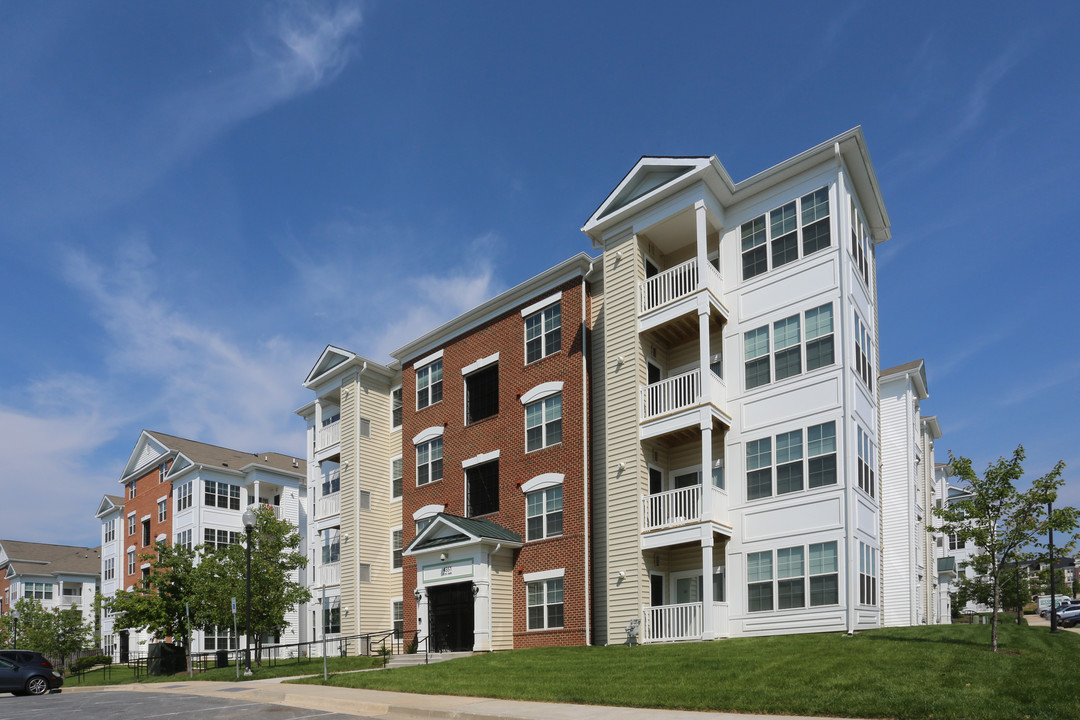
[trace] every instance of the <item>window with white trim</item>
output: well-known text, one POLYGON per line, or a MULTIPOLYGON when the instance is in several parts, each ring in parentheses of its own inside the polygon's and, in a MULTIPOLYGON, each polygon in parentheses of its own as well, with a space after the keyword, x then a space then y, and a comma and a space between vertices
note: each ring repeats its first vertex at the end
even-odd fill
POLYGON ((561 301, 525 318, 525 341, 526 365, 542 358, 555 353, 561 349, 561 301))
POLYGON ((417 536, 427 527, 434 521, 434 517, 430 517, 426 518, 422 518, 415 521, 415 525, 416 529, 415 533, 417 536))
POLYGON ((464 378, 465 388, 465 419, 468 424, 497 415, 499 411, 499 399, 498 395, 499 381, 499 367, 497 363, 487 366, 468 375, 464 378))
POLYGON ((865 225, 861 220, 853 197, 850 201, 851 219, 851 253, 858 276, 861 277, 868 290, 870 289, 871 263, 873 252, 873 245, 867 232, 865 225))
POLYGON ((872 355, 870 330, 860 319, 857 311, 854 311, 854 328, 856 368, 861 379, 868 389, 873 390, 873 375, 871 359, 872 355))
POLYGON ((747 390, 801 374, 804 368, 808 371, 831 365, 835 360, 833 333, 832 304, 829 303, 771 323, 771 345, 770 349, 770 326, 766 325, 744 333, 744 350, 745 384, 747 390), (806 330, 804 342, 803 326, 806 330))
POLYGON ((188 529, 175 534, 175 545, 190 550, 193 548, 193 529, 188 529))
POLYGON ((392 500, 398 499, 402 498, 403 492, 402 480, 403 478, 403 466, 402 457, 399 456, 392 459, 391 464, 391 496, 392 500))
POLYGON ((859 603, 865 605, 877 605, 877 549, 860 541, 859 590, 860 594, 859 603))
POLYGON ((205 493, 204 502, 207 507, 218 507, 226 509, 240 510, 240 486, 226 483, 207 480, 205 482, 205 493))
POLYGON ((220 529, 204 528, 204 545, 211 550, 224 547, 231 545, 240 544, 240 533, 236 531, 229 531, 220 529))
POLYGON ((858 476, 858 487, 873 498, 875 494, 874 448, 870 436, 860 425, 856 424, 857 436, 858 476))
POLYGON ((109 520, 104 523, 104 542, 107 543, 115 540, 115 520, 109 520))
POLYGON ((529 541, 563 535, 563 489, 561 485, 551 487, 526 494, 527 537, 529 541))
POLYGON ((203 638, 203 649, 207 651, 226 650, 236 650, 238 647, 237 639, 226 627, 210 626, 204 631, 203 638))
POLYGON ((322 540, 322 551, 321 560, 323 564, 339 563, 340 559, 340 528, 335 528, 324 529, 321 534, 322 540))
POLYGON ((136 530, 137 524, 135 513, 131 513, 128 517, 128 535, 134 535, 136 530))
POLYGON ((562 577, 527 583, 527 596, 528 630, 536 630, 562 628, 564 624, 564 585, 562 577))
POLYGON ((103 579, 107 581, 115 579, 115 558, 106 558, 104 564, 104 575, 103 579))
POLYGON ((127 483, 127 495, 128 499, 134 499, 136 495, 136 481, 133 480, 127 483))
POLYGON ((837 542, 824 542, 747 554, 747 572, 748 612, 758 612, 839 604, 837 542))
POLYGON ((804 257, 831 246, 828 187, 823 187, 740 225, 743 281, 748 280, 769 270, 777 268, 799 259, 800 255, 804 257))
POLYGON ((321 496, 324 497, 340 492, 340 468, 335 468, 330 470, 322 476, 321 489, 321 496))
POLYGON ((392 620, 395 638, 400 639, 404 638, 404 604, 403 600, 392 600, 392 620))
POLYGON ((402 552, 403 548, 403 534, 401 528, 392 530, 391 535, 392 569, 398 570, 402 568, 403 564, 402 552))
POLYGON ((400 385, 395 387, 391 391, 391 430, 400 428, 402 424, 402 409, 403 405, 402 394, 402 389, 400 385))
POLYGON ((340 634, 341 630, 340 611, 340 596, 334 596, 325 598, 323 606, 323 635, 336 634, 340 634))
POLYGON ((442 401, 442 389, 443 371, 442 358, 416 370, 416 391, 417 399, 416 403, 417 411, 442 401))
POLYGON ((427 442, 416 445, 417 471, 417 478, 416 482, 418 486, 441 480, 443 475, 443 442, 442 437, 437 437, 427 442))
POLYGON ((157 505, 158 511, 158 522, 164 522, 167 518, 167 511, 168 503, 167 498, 158 501, 157 505))
POLYGON ((163 463, 158 467, 159 475, 159 484, 165 482, 168 467, 168 463, 163 463))
POLYGON ((133 575, 135 571, 136 558, 136 554, 134 550, 127 550, 127 575, 133 575))
POLYGON ((151 523, 149 518, 142 521, 142 541, 141 545, 144 547, 151 545, 151 523))
POLYGON ((179 512, 192 506, 192 483, 188 482, 181 485, 176 488, 176 511, 179 512))
POLYGON ((747 501, 831 485, 837 483, 836 439, 835 420, 820 424, 808 427, 804 433, 801 429, 779 434, 773 438, 768 437, 746 442, 747 501))
POLYGON ((30 599, 53 599, 53 584, 41 582, 25 582, 23 585, 23 598, 30 599))
POLYGON ((529 452, 560 443, 562 438, 562 417, 561 392, 525 406, 526 422, 526 451, 529 452))
POLYGON ((466 491, 466 517, 473 517, 497 512, 499 508, 499 461, 496 459, 492 461, 471 466, 465 469, 466 491))

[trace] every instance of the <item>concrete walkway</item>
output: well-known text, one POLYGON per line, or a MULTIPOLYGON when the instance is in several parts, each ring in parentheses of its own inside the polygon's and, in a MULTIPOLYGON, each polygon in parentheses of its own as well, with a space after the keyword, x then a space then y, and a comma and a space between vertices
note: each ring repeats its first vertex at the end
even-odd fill
POLYGON ((236 683, 202 681, 121 685, 65 689, 64 693, 131 691, 183 694, 234 699, 336 713, 393 720, 441 719, 466 720, 620 720, 812 720, 801 716, 749 715, 730 713, 697 712, 503 700, 456 696, 426 695, 312 685, 282 684, 280 678, 236 683))

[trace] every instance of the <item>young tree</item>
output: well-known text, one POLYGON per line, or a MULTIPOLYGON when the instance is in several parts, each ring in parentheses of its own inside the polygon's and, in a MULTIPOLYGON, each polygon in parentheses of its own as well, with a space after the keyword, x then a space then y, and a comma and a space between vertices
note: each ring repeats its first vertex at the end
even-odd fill
POLYGON ((139 556, 151 564, 149 577, 133 590, 121 590, 105 602, 116 616, 114 629, 145 628, 157 639, 162 641, 171 637, 176 643, 185 644, 189 631, 185 614, 185 603, 191 601, 193 608, 196 602, 194 576, 196 552, 181 546, 171 546, 159 541, 152 552, 139 556))
POLYGON ((1055 539, 1055 546, 1061 547, 1066 534, 1074 533, 1078 523, 1078 513, 1074 507, 1055 508, 1051 516, 1047 506, 1057 498, 1058 490, 1064 482, 1062 475, 1064 463, 1059 461, 1049 473, 1032 481, 1029 489, 1022 492, 1015 485, 1023 475, 1022 463, 1025 458, 1024 447, 1018 446, 1010 459, 1002 458, 989 466, 981 477, 975 473, 968 458, 950 455, 950 463, 954 475, 966 485, 967 495, 934 512, 940 523, 930 530, 956 534, 962 540, 971 539, 979 552, 972 560, 972 565, 981 571, 991 588, 991 648, 996 653, 998 649, 998 611, 1002 604, 1002 585, 1009 568, 1045 555, 1039 551, 1047 546, 1046 535, 1052 529, 1060 534, 1055 539))
POLYGON ((49 610, 44 608, 37 599, 19 599, 15 606, 19 614, 18 627, 19 645, 24 648, 31 649, 62 662, 71 655, 85 647, 92 632, 92 623, 83 621, 81 612, 75 608, 49 610))
MULTIPOLYGON (((263 507, 256 512, 256 522, 251 535, 251 629, 257 662, 261 663, 262 636, 278 633, 286 626, 285 614, 311 598, 309 591, 296 580, 296 572, 307 565, 305 553, 299 551, 300 536, 290 522, 276 519, 272 508, 263 507)), ((202 626, 232 627, 231 599, 236 598, 240 633, 245 631, 247 560, 245 544, 223 546, 202 556, 197 571, 197 594, 201 601, 198 608, 192 605, 193 621, 202 626)))

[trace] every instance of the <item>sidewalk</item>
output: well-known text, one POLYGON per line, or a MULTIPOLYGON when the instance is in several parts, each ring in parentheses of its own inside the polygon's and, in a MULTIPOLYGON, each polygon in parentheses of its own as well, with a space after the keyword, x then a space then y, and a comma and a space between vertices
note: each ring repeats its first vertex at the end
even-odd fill
POLYGON ((241 700, 328 712, 397 720, 436 719, 471 720, 603 720, 813 720, 802 716, 750 715, 731 713, 698 712, 505 700, 455 696, 413 694, 313 685, 283 684, 279 678, 236 683, 203 681, 121 685, 65 689, 63 693, 129 691, 175 693, 241 700))

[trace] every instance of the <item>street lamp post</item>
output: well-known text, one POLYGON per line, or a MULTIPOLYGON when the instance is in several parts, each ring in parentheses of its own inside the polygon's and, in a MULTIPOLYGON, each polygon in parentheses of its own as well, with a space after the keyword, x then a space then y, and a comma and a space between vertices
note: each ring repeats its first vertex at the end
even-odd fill
POLYGON ((18 624, 19 614, 17 608, 12 607, 11 613, 12 621, 13 621, 14 649, 18 649, 18 624))
MULTIPOLYGON (((1053 531, 1052 524, 1049 528, 1049 562, 1051 602, 1050 621, 1051 627, 1050 632, 1054 634, 1058 633, 1057 624, 1056 605, 1056 587, 1054 565, 1053 531)), ((1052 501, 1048 503, 1048 520, 1052 521, 1052 514, 1053 512, 1052 501)))
POLYGON ((245 527, 247 540, 246 547, 246 623, 245 646, 245 666, 244 675, 249 676, 253 674, 251 669, 250 656, 251 618, 251 543, 252 533, 256 520, 256 515, 250 507, 242 514, 242 521, 245 527))

